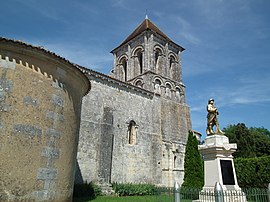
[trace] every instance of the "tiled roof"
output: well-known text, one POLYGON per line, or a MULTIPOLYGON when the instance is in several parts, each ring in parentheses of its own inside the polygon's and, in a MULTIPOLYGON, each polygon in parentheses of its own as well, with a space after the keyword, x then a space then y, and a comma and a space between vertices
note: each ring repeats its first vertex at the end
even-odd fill
POLYGON ((136 37, 145 31, 149 30, 154 32, 163 37, 166 41, 171 42, 179 47, 183 50, 185 50, 184 48, 175 43, 165 34, 154 24, 147 18, 129 35, 117 48, 116 48, 110 52, 112 53, 119 47, 120 47, 136 37))

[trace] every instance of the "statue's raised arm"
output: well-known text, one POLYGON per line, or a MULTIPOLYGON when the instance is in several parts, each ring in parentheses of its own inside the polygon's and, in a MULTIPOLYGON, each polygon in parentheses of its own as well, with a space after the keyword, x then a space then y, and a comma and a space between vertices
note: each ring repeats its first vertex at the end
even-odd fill
POLYGON ((215 134, 224 135, 224 132, 220 129, 218 121, 218 117, 217 117, 219 114, 217 109, 214 104, 214 99, 209 99, 207 107, 207 113, 208 111, 207 120, 207 127, 206 131, 207 135, 213 135, 215 134), (214 132, 213 127, 216 126, 216 132, 214 132))

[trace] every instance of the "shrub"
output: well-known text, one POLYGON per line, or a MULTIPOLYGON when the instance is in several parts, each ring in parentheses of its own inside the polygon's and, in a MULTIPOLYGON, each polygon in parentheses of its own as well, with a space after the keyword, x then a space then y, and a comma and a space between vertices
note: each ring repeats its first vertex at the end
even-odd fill
POLYGON ((238 158, 234 159, 235 167, 239 186, 245 188, 267 188, 267 186, 270 181, 270 156, 264 156, 266 157, 250 158, 238 158))
POLYGON ((93 199, 102 194, 101 188, 97 185, 92 182, 88 183, 89 182, 85 182, 82 184, 74 184, 73 197, 90 197, 88 198, 93 199))
POLYGON ((184 167, 185 172, 184 175, 184 182, 181 187, 198 188, 202 188, 204 184, 203 164, 202 157, 198 149, 198 141, 191 131, 189 134, 185 152, 184 167))
POLYGON ((117 194, 120 196, 133 196, 138 195, 136 196, 149 195, 153 195, 155 194, 157 189, 155 185, 149 184, 136 184, 128 183, 124 184, 120 183, 114 183, 113 182, 112 187, 116 194, 117 194))

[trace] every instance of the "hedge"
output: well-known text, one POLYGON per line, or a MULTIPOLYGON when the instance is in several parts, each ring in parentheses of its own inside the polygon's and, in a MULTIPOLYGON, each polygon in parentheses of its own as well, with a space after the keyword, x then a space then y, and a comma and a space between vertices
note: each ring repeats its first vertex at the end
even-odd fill
POLYGON ((270 184, 270 156, 263 156, 265 157, 249 158, 235 158, 234 161, 236 172, 237 177, 239 186, 243 188, 267 188, 268 184, 269 182, 270 184))
POLYGON ((117 194, 120 196, 133 196, 138 195, 136 196, 143 195, 153 195, 155 194, 157 189, 155 185, 149 184, 141 184, 123 183, 114 183, 113 182, 112 187, 116 194, 117 194))

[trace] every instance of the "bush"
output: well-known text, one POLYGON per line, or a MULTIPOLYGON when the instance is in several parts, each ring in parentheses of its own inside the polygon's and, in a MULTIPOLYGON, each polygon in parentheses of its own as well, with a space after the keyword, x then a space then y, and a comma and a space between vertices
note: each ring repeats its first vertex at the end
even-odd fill
POLYGON ((74 184, 73 197, 90 197, 88 198, 93 199, 97 197, 98 196, 102 195, 102 192, 100 187, 92 182, 88 183, 89 182, 85 182, 82 184, 74 184))
POLYGON ((266 157, 250 158, 238 158, 234 159, 235 167, 239 186, 245 188, 267 188, 268 184, 270 181, 270 156, 264 156, 266 157))
POLYGON ((117 194, 120 196, 136 196, 149 195, 153 195, 156 193, 157 189, 155 185, 149 184, 136 184, 128 183, 124 184, 120 183, 114 183, 113 182, 112 187, 116 194, 117 194))
POLYGON ((201 155, 198 149, 198 141, 191 131, 189 134, 185 152, 184 167, 185 172, 184 175, 184 182, 181 187, 196 188, 202 188, 204 184, 203 164, 202 156, 201 155))

